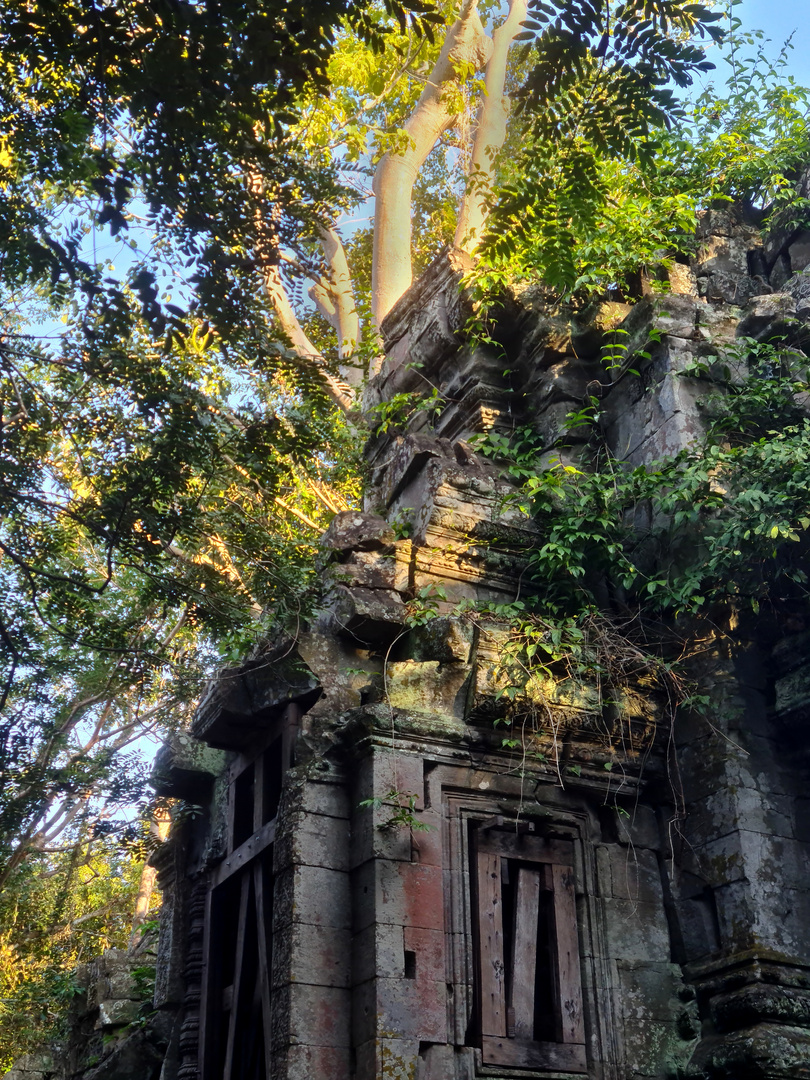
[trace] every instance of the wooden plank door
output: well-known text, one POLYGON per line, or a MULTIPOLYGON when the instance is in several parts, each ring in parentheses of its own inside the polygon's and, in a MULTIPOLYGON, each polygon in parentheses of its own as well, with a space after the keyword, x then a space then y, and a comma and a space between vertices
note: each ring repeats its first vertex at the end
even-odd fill
POLYGON ((573 843, 564 841, 546 841, 534 836, 523 838, 507 831, 486 830, 478 838, 475 846, 477 993, 481 1043, 484 1064, 583 1073, 587 1072, 573 866, 573 843))

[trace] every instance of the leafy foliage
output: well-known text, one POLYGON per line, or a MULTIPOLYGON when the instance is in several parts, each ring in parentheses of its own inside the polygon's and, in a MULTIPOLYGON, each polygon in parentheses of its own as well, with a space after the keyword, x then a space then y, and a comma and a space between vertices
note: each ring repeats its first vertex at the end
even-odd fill
POLYGON ((648 137, 658 128, 670 126, 681 114, 681 105, 670 83, 682 88, 690 85, 696 72, 705 72, 713 67, 692 36, 722 42, 723 30, 715 25, 723 15, 700 3, 686 3, 681 0, 651 0, 598 4, 580 0, 554 6, 543 0, 530 0, 526 32, 519 37, 534 43, 535 55, 533 67, 518 99, 532 114, 532 122, 540 141, 582 139, 599 153, 629 158, 650 158, 653 148, 648 137))
POLYGON ((275 191, 275 228, 279 239, 296 237, 339 189, 333 173, 303 163, 286 133, 294 116, 286 112, 312 82, 323 88, 337 20, 349 16, 376 48, 400 17, 421 29, 434 18, 426 5, 388 5, 388 20, 369 22, 361 7, 333 3, 287 6, 281 19, 274 4, 220 4, 217 10, 191 3, 59 4, 44 1, 23 6, 0 3, 4 72, 0 129, 0 287, 5 333, 0 345, 0 589, 0 879, 6 879, 29 853, 66 841, 68 827, 122 803, 120 754, 141 734, 180 723, 218 657, 242 650, 275 619, 298 619, 309 576, 313 541, 330 517, 356 495, 349 431, 326 405, 319 374, 284 346, 256 293, 256 267, 248 257, 263 192, 252 203, 245 172, 260 167, 275 191))
MULTIPOLYGON (((704 436, 672 458, 635 468, 609 457, 599 435, 598 400, 569 415, 571 429, 592 424, 592 460, 588 466, 539 467, 537 435, 529 427, 509 439, 494 432, 481 439, 481 451, 499 460, 520 487, 514 499, 536 520, 541 536, 529 560, 536 586, 514 603, 468 613, 488 633, 488 620, 509 621, 512 632, 500 642, 498 678, 506 708, 504 745, 525 755, 539 753, 543 760, 558 738, 556 703, 586 701, 620 723, 622 702, 644 685, 671 718, 676 707, 702 713, 711 700, 689 679, 688 656, 732 617, 735 622, 754 614, 780 622, 807 608, 808 584, 806 565, 810 509, 806 477, 810 461, 809 376, 805 354, 784 344, 743 339, 719 357, 706 357, 682 375, 706 381, 704 436)), ((604 768, 611 767, 611 733, 606 731, 604 768)), ((632 741, 632 732, 619 730, 615 737, 632 741)))
POLYGON ((589 130, 597 118, 588 88, 607 78, 607 67, 572 68, 559 85, 543 84, 543 95, 533 99, 530 124, 502 169, 502 185, 482 249, 482 264, 473 281, 480 296, 493 298, 510 282, 540 277, 561 297, 583 298, 610 289, 626 290, 629 277, 641 268, 691 253, 694 242, 694 214, 717 200, 734 199, 758 209, 763 220, 789 202, 795 214, 804 212, 795 192, 796 175, 809 151, 808 92, 786 74, 786 49, 772 62, 765 57, 757 34, 743 34, 738 18, 732 18, 724 58, 729 74, 722 92, 709 83, 691 102, 659 106, 670 130, 635 130, 618 122, 613 143, 589 130), (564 110, 566 135, 557 133, 555 116, 564 110), (563 109, 567 85, 577 88, 563 109))
MULTIPOLYGON (((632 468, 599 455, 594 472, 561 465, 538 471, 528 431, 508 472, 523 483, 522 498, 541 526, 541 540, 531 562, 536 578, 543 582, 542 605, 549 615, 572 619, 582 610, 597 610, 610 598, 624 608, 640 604, 648 617, 700 613, 719 601, 757 608, 764 603, 777 606, 805 595, 806 574, 783 544, 799 543, 810 522, 810 504, 805 479, 810 457, 810 425, 803 405, 808 389, 805 355, 751 340, 743 340, 731 360, 750 369, 742 380, 725 382, 708 395, 704 407, 709 420, 705 437, 669 460, 632 468)), ((482 447, 486 453, 503 454, 503 437, 495 435, 482 447)), ((707 378, 716 366, 705 362, 689 373, 707 378)), ((584 418, 578 413, 570 421, 578 426, 584 418)))
POLYGON ((77 835, 69 850, 59 854, 41 854, 20 867, 0 896, 0 1068, 6 1069, 21 1052, 38 1049, 46 1038, 61 1035, 60 1025, 75 995, 81 993, 74 976, 75 965, 91 960, 108 947, 126 947, 130 931, 132 910, 142 864, 123 853, 114 838, 91 842, 86 833, 77 835))
MULTIPOLYGON (((355 504, 359 432, 329 409, 315 362, 288 349, 263 296, 264 273, 283 256, 287 286, 300 308, 302 281, 321 272, 315 241, 320 226, 363 206, 373 159, 402 143, 404 124, 441 45, 432 32, 454 12, 450 0, 381 3, 157 0, 34 0, 26 5, 0 0, 0 296, 4 326, 0 349, 0 878, 5 884, 4 947, 21 981, 7 989, 12 1017, 33 1017, 39 1002, 71 993, 63 972, 101 946, 118 942, 129 893, 114 884, 133 869, 113 847, 128 826, 120 811, 144 794, 135 739, 183 723, 203 681, 222 658, 239 659, 253 639, 307 614, 314 540, 334 512, 355 504), (44 882, 41 927, 32 912, 36 881, 44 882)), ((708 104, 697 136, 671 136, 653 172, 651 127, 677 117, 667 78, 682 83, 706 61, 680 33, 715 33, 706 8, 668 0, 597 10, 578 0, 534 9, 533 46, 517 69, 529 73, 513 162, 502 165, 501 207, 484 253, 491 284, 538 272, 560 291, 598 291, 656 253, 683 244, 696 203, 706 138, 718 145, 708 104), (685 158, 694 188, 677 189, 685 158)), ((553 648, 575 639, 577 604, 607 552, 599 530, 610 522, 618 546, 628 541, 622 516, 650 477, 601 482, 567 474, 549 476, 528 494, 548 514, 549 532, 537 571, 563 566, 553 617, 568 627, 553 648), (582 519, 577 527, 558 509, 565 501, 582 519)), ((436 147, 417 184, 414 214, 417 267, 452 235, 452 208, 461 189, 478 84, 473 78, 458 94, 458 123, 436 147)), ((789 172, 803 102, 782 95, 784 139, 768 158, 765 113, 746 130, 762 151, 758 176, 789 172)), ((348 244, 359 278, 358 309, 367 312, 371 276, 370 233, 360 228, 348 244)), ((654 588, 642 558, 627 591, 689 606, 671 582, 654 588)), ((758 89, 753 71, 749 87, 720 122, 739 127, 758 89)), ((381 426, 397 426, 415 403, 395 400, 375 418, 381 426)), ((392 793, 396 823, 417 827, 408 793, 392 793)), ((417 596, 409 615, 414 624, 434 617, 437 595, 417 596)), ((336 352, 334 336, 309 314, 311 337, 336 352)), ((719 192, 731 157, 720 150, 711 165, 719 192)), ((739 185, 752 187, 741 143, 734 150, 739 185)), ((716 492, 695 474, 695 488, 711 516, 716 492)), ((737 449, 753 477, 758 467, 754 440, 737 449)), ((689 464, 663 467, 659 498, 689 464)), ((793 501, 767 527, 796 517, 793 501)))

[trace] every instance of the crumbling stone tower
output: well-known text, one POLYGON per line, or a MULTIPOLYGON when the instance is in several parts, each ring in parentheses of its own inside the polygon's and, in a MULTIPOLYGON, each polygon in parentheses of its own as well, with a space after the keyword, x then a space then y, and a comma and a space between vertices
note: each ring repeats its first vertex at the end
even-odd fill
POLYGON ((764 337, 810 314, 802 272, 810 259, 809 233, 778 232, 764 243, 733 211, 709 211, 701 220, 698 258, 671 272, 671 294, 628 305, 604 304, 575 320, 551 317, 530 293, 513 301, 498 329, 505 354, 463 344, 467 309, 458 289, 463 256, 444 253, 384 322, 387 364, 370 389, 371 403, 438 386, 444 406, 431 422, 418 411, 405 429, 373 438, 366 452, 371 476, 364 513, 338 514, 323 539, 324 603, 313 623, 220 675, 201 704, 192 732, 162 752, 156 781, 159 791, 204 808, 203 816, 185 815, 156 857, 165 897, 156 1004, 170 1032, 161 1080, 472 1080, 477 1077, 615 1080, 790 1080, 810 1076, 810 826, 806 721, 810 699, 810 636, 803 625, 729 627, 706 647, 701 674, 714 696, 711 723, 685 715, 673 726, 656 693, 640 685, 607 710, 596 692, 561 683, 544 687, 532 733, 504 743, 498 662, 508 630, 496 617, 465 619, 457 606, 508 603, 520 592, 536 526, 504 500, 509 488, 497 466, 475 455, 468 438, 490 427, 532 423, 552 454, 577 456, 576 441, 563 422, 595 383, 602 393, 606 438, 616 458, 639 464, 679 450, 700 431, 700 384, 682 373, 700 352, 747 333, 764 337), (608 381, 598 359, 605 329, 628 329, 632 348, 653 342, 641 370, 608 381), (419 619, 419 602, 438 617, 419 619))

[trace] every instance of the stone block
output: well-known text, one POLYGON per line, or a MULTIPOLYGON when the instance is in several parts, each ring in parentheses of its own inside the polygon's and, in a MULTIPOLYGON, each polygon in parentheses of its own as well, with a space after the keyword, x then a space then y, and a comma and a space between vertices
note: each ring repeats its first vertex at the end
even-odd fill
POLYGON ((380 515, 355 511, 346 511, 335 514, 328 528, 319 541, 322 548, 339 552, 358 551, 366 552, 371 551, 390 550, 396 539, 395 534, 386 520, 380 515))
POLYGON ((289 1039, 293 1044, 318 1045, 339 1048, 348 1048, 351 1044, 351 992, 341 988, 300 984, 291 984, 287 990, 289 1003, 289 1039))
POLYGON ((804 956, 808 955, 808 927, 810 927, 810 894, 805 883, 802 887, 781 889, 778 895, 778 903, 773 906, 774 915, 773 920, 774 928, 777 932, 777 948, 789 955, 804 956))
MULTIPOLYGON (((680 771, 683 788, 683 797, 690 811, 696 802, 716 791, 728 782, 729 763, 726 750, 728 744, 717 734, 711 732, 692 739, 688 748, 681 754, 680 771)), ((707 727, 701 718, 697 718, 698 731, 707 727)))
POLYGON ((277 873, 297 864, 343 871, 349 870, 349 823, 345 818, 329 817, 303 814, 296 816, 296 820, 288 823, 276 842, 274 856, 274 868, 277 873))
MULTIPOLYGON (((358 707, 368 687, 379 675, 382 669, 382 660, 369 655, 368 651, 361 643, 318 631, 312 630, 300 636, 298 646, 300 655, 317 675, 324 689, 324 694, 304 718, 303 725, 306 732, 315 717, 328 717, 330 721, 338 714, 348 709, 358 707)), ((329 617, 325 616, 324 621, 328 625, 329 617)))
POLYGON ((352 890, 354 898, 355 933, 374 922, 435 929, 444 929, 444 907, 443 876, 440 868, 435 866, 377 860, 364 864, 352 873, 352 890))
POLYGON ((447 993, 446 984, 443 976, 441 981, 377 978, 375 982, 377 1033, 403 1038, 413 1038, 421 1041, 444 1042, 447 1037, 447 993))
POLYGON ((718 270, 704 276, 698 272, 698 287, 700 295, 710 302, 743 307, 753 297, 770 291, 769 285, 746 276, 739 275, 718 270))
POLYGON ((468 621, 460 618, 448 617, 438 617, 429 621, 426 625, 414 628, 407 637, 406 646, 410 659, 418 661, 436 661, 442 664, 458 663, 463 664, 469 663, 475 635, 475 627, 468 621))
POLYGON ((412 753, 377 751, 373 757, 372 770, 372 791, 362 797, 374 796, 385 799, 391 791, 416 796, 414 808, 421 811, 424 806, 424 768, 422 758, 412 753))
POLYGON ((663 904, 662 882, 656 852, 640 848, 620 847, 612 845, 609 847, 611 864, 612 895, 617 898, 659 905, 663 904))
POLYGON ((533 416, 532 427, 540 437, 545 449, 549 449, 562 442, 567 445, 587 442, 590 431, 589 425, 583 424, 575 428, 570 428, 568 418, 570 413, 579 411, 579 404, 572 401, 551 401, 533 416))
POLYGON ((83 1073, 84 1080, 124 1080, 128 1078, 152 1077, 157 1075, 163 1059, 163 1047, 152 1031, 143 1029, 109 1045, 98 1063, 83 1073))
POLYGON ((775 293, 755 297, 750 301, 745 315, 737 329, 737 336, 763 339, 775 334, 783 334, 788 328, 789 320, 795 316, 796 308, 796 300, 788 293, 775 293))
POLYGON ((569 410, 578 408, 582 400, 587 395, 589 384, 600 383, 601 369, 595 362, 584 362, 570 355, 561 362, 551 365, 543 371, 535 386, 529 389, 532 411, 542 412, 551 402, 566 402, 569 410))
POLYGON ((352 937, 349 930, 297 922, 281 927, 274 936, 272 958, 272 980, 275 987, 289 982, 332 987, 349 987, 351 978, 352 937))
POLYGON ((191 729, 192 734, 214 748, 243 751, 269 726, 287 703, 298 703, 305 712, 323 692, 319 681, 288 640, 254 657, 240 667, 226 669, 209 684, 195 714, 191 729))
POLYGON ((50 1054, 46 1052, 38 1052, 24 1055, 16 1060, 11 1068, 5 1075, 5 1080, 49 1080, 53 1071, 54 1063, 50 1054))
POLYGON ((352 1043, 356 1046, 361 1046, 372 1042, 377 1034, 377 977, 372 977, 366 981, 353 987, 352 996, 352 1043))
POLYGON ((747 277, 748 267, 747 253, 749 245, 746 239, 732 235, 713 235, 709 234, 700 244, 696 255, 694 269, 698 276, 721 274, 733 277, 747 277))
POLYGON ((793 274, 803 272, 810 264, 810 231, 803 229, 791 242, 788 249, 788 253, 790 261, 791 270, 793 274))
POLYGON ((595 849, 596 859, 596 867, 597 895, 605 897, 612 897, 612 885, 611 852, 609 845, 600 845, 595 849))
POLYGON ((350 930, 352 918, 349 874, 328 868, 298 865, 281 872, 276 879, 274 891, 273 920, 274 930, 292 922, 307 923, 350 930))
POLYGON ((683 1069, 689 1061, 695 1045, 695 1039, 683 1040, 678 1025, 647 1019, 625 1019, 623 1034, 624 1051, 628 1080, 654 1080, 667 1074, 664 1069, 672 1070, 668 1076, 678 1076, 674 1069, 683 1069))
POLYGON ((715 888, 713 892, 716 906, 721 948, 731 951, 735 949, 741 950, 752 947, 757 943, 755 928, 759 922, 758 913, 752 900, 750 889, 745 881, 737 881, 715 888))
POLYGON ((437 661, 408 661, 388 664, 386 670, 386 689, 388 702, 392 707, 418 713, 446 715, 460 720, 464 717, 472 666, 464 664, 441 664, 437 661))
POLYGON ((369 1040, 357 1049, 357 1071, 355 1080, 417 1080, 417 1067, 419 1056, 419 1041, 410 1039, 381 1038, 369 1040))
MULTIPOLYGON (((694 284, 695 294, 677 295, 672 294, 650 301, 655 328, 665 335, 689 341, 697 339, 698 320, 704 315, 705 304, 696 297, 696 284, 694 284)), ((690 280, 694 281, 694 276, 690 273, 690 280)), ((631 366, 638 366, 634 361, 631 366)))
POLYGON ((677 1021, 684 1009, 685 1003, 694 1000, 694 990, 684 982, 680 966, 668 963, 652 963, 644 961, 629 961, 619 960, 617 966, 624 1005, 624 1015, 639 1018, 645 1016, 657 1021, 672 1023, 677 1021))
POLYGON ((625 376, 606 394, 603 410, 606 440, 615 456, 632 464, 639 464, 676 454, 702 434, 704 423, 698 402, 706 392, 697 380, 684 377, 682 373, 694 359, 695 346, 690 340, 669 336, 653 349, 651 362, 642 369, 640 376, 625 376))
POLYGON ((697 299, 698 293, 696 276, 692 267, 673 261, 666 270, 666 274, 672 294, 686 296, 697 299))
POLYGON ((401 631, 406 621, 407 612, 399 593, 389 589, 350 588, 339 584, 332 592, 330 599, 330 617, 331 629, 350 640, 380 648, 390 644, 401 631))
POLYGON ((131 974, 127 969, 120 971, 115 971, 110 974, 108 979, 109 993, 109 998, 122 999, 138 998, 133 985, 133 980, 131 974))
POLYGON ((670 946, 668 928, 663 911, 658 905, 623 899, 606 898, 599 901, 603 912, 609 956, 620 960, 646 960, 654 962, 669 962, 670 946))
POLYGON ((353 1039, 356 1044, 361 1044, 381 1035, 396 1038, 410 1038, 423 1041, 445 1042, 447 1037, 447 991, 445 982, 420 981, 402 978, 391 979, 378 977, 368 981, 355 989, 353 1000, 353 1039))
POLYGON ((800 988, 771 984, 755 983, 738 987, 729 992, 712 997, 710 1005, 712 1019, 718 1030, 722 1032, 753 1025, 765 1019, 810 1029, 810 991, 800 988))
POLYGON ((158 795, 185 799, 192 802, 204 800, 210 793, 213 778, 224 770, 226 758, 223 751, 214 749, 187 733, 179 732, 161 747, 156 756, 150 783, 158 795))
POLYGON ((137 1001, 114 999, 110 999, 99 1002, 98 1018, 95 1025, 95 1029, 123 1026, 133 1023, 138 1017, 140 1005, 137 1001))
POLYGON ((405 971, 403 926, 394 924, 370 924, 352 938, 352 979, 354 984, 363 983, 377 976, 388 978, 404 978, 405 971))
POLYGON ((696 308, 697 330, 697 340, 718 345, 727 345, 735 340, 740 313, 737 309, 724 306, 718 307, 702 302, 696 308))
POLYGON ((339 818, 347 818, 351 816, 352 809, 348 792, 344 784, 335 782, 327 783, 317 782, 309 780, 302 785, 301 798, 301 808, 306 814, 327 816, 339 818))
POLYGON ((380 552, 352 552, 346 560, 329 568, 328 575, 331 581, 353 587, 357 586, 374 589, 398 590, 398 586, 407 589, 407 577, 398 570, 399 565, 394 553, 388 554, 380 552))
POLYGON ((434 930, 411 926, 403 928, 403 949, 414 954, 413 973, 412 977, 418 984, 436 982, 446 983, 445 933, 441 930, 434 930))
MULTIPOLYGON (((741 835, 737 830, 715 839, 710 839, 701 846, 694 845, 693 849, 696 869, 713 887, 747 879, 748 872, 741 848, 741 835)), ((688 867, 690 861, 687 857, 684 861, 688 867)))
POLYGON ((735 214, 730 209, 709 208, 698 212, 697 237, 703 240, 711 236, 724 237, 732 237, 739 225, 735 214))
POLYGON ((434 810, 425 810, 419 814, 419 822, 427 827, 422 830, 413 830, 410 835, 411 849, 411 861, 426 865, 441 867, 443 863, 443 850, 442 821, 441 814, 434 810))
POLYGON ((623 323, 634 309, 632 304, 614 301, 596 301, 573 315, 569 323, 570 345, 566 341, 564 351, 580 358, 591 357, 598 358, 607 335, 623 323))
POLYGON ((621 844, 630 844, 635 847, 661 850, 661 835, 658 820, 655 812, 651 807, 641 804, 637 804, 625 814, 617 814, 616 822, 618 839, 621 844))
POLYGON ((419 1049, 419 1059, 417 1065, 416 1080, 447 1080, 450 1076, 456 1080, 472 1080, 474 1067, 468 1072, 459 1060, 460 1054, 457 1048, 450 1045, 421 1043, 419 1049))
POLYGON ((394 800, 387 800, 378 805, 359 806, 352 822, 350 868, 354 869, 372 858, 410 862, 412 858, 412 844, 410 831, 407 827, 389 824, 398 808, 394 800))
MULTIPOLYGON (((746 831, 782 837, 791 837, 793 833, 792 814, 792 802, 789 796, 775 795, 752 788, 733 785, 719 789, 705 799, 703 812, 705 819, 701 816, 702 834, 720 836, 742 829, 746 831)), ((693 822, 686 822, 689 835, 694 835, 693 822)))
POLYGON ((351 1070, 351 1051, 345 1047, 294 1044, 288 1048, 284 1057, 284 1068, 282 1074, 285 1080, 340 1080, 344 1077, 349 1077, 351 1070))
POLYGON ((776 712, 790 712, 801 709, 806 710, 810 704, 810 664, 805 664, 775 680, 776 699, 774 705, 776 712))
POLYGON ((696 1078, 706 1076, 745 1080, 802 1080, 808 1075, 807 1064, 810 1059, 810 1036, 805 1029, 774 1023, 763 1023, 732 1033, 720 1038, 706 1039, 700 1043, 690 1065, 690 1076, 696 1078))

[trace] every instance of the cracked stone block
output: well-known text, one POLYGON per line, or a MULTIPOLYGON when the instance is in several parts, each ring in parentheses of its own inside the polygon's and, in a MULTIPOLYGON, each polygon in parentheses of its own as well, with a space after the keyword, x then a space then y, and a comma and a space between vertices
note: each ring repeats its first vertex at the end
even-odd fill
POLYGON ((320 544, 323 548, 338 551, 360 551, 364 552, 386 550, 392 546, 396 538, 392 528, 384 518, 376 514, 353 511, 345 511, 336 514, 320 540, 320 544))
POLYGON ((140 1005, 135 1001, 113 999, 102 1001, 99 1005, 99 1015, 95 1027, 99 1028, 123 1026, 132 1023, 137 1019, 140 1005))
POLYGON ((349 588, 339 584, 333 592, 328 619, 335 631, 348 639, 379 648, 387 647, 399 634, 406 622, 407 611, 400 595, 392 590, 379 589, 349 588))
POLYGON ((469 681, 472 671, 471 664, 441 664, 437 661, 409 661, 389 663, 386 668, 385 685, 387 700, 392 707, 414 712, 446 715, 461 720, 465 716, 469 681))

